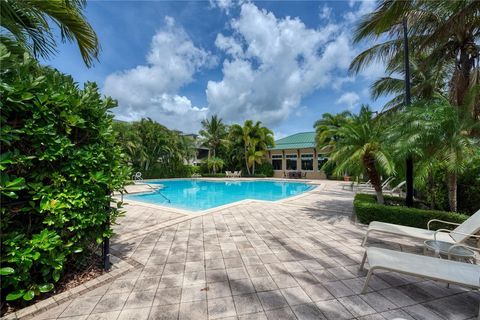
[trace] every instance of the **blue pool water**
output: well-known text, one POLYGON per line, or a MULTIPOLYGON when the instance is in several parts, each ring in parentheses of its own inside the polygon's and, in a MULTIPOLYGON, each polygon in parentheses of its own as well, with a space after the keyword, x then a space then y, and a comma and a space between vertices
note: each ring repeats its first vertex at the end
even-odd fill
POLYGON ((163 180, 149 181, 148 184, 160 184, 164 187, 157 192, 150 192, 139 194, 130 195, 126 197, 128 199, 194 211, 200 211, 246 199, 265 200, 274 201, 300 194, 316 187, 304 183, 272 181, 218 181, 190 180, 163 180), (170 199, 170 203, 165 199, 170 199))

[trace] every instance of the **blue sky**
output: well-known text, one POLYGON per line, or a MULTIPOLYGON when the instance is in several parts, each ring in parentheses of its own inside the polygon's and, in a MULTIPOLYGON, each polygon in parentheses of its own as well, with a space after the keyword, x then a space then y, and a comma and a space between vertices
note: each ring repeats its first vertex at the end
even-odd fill
POLYGON ((98 35, 102 50, 99 59, 92 68, 86 68, 75 45, 70 43, 60 45, 58 54, 45 62, 72 76, 80 83, 96 81, 104 93, 118 100, 120 106, 113 110, 118 119, 134 120, 149 116, 170 128, 196 133, 203 118, 216 113, 228 123, 237 123, 249 119, 260 120, 273 130, 277 138, 297 132, 313 130, 313 123, 325 112, 337 113, 346 109, 357 111, 362 103, 368 103, 375 109, 379 109, 386 100, 371 101, 369 91, 370 84, 383 74, 384 67, 379 63, 372 65, 357 75, 350 75, 347 70, 351 59, 371 43, 353 44, 351 40, 355 24, 362 15, 374 10, 374 1, 263 1, 259 2, 224 0, 212 1, 89 1, 85 13, 98 35))

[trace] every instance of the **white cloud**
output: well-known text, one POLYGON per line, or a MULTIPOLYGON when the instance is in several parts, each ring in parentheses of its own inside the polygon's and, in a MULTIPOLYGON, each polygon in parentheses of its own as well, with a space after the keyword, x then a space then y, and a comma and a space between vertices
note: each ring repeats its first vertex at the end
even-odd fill
POLYGON ((199 69, 214 66, 216 59, 208 52, 195 46, 190 38, 183 29, 176 26, 174 18, 166 17, 164 27, 156 33, 152 39, 149 52, 146 57, 146 63, 131 69, 111 74, 106 78, 104 86, 104 93, 118 100, 120 106, 114 111, 121 120, 136 120, 142 117, 150 117, 171 128, 182 129, 191 129, 192 124, 197 124, 206 114, 206 109, 193 106, 190 100, 186 97, 178 95, 179 88, 193 81, 193 76, 199 69))
POLYGON ((330 23, 317 29, 308 28, 299 18, 278 18, 271 12, 261 10, 251 3, 244 3, 239 18, 231 20, 233 35, 229 36, 218 34, 215 44, 230 57, 223 62, 223 79, 219 81, 209 81, 206 90, 209 111, 231 121, 241 121, 247 118, 262 121, 268 125, 275 125, 289 117, 299 106, 302 98, 316 89, 330 85, 335 71, 341 70, 345 72, 350 63, 353 53, 347 33, 334 24, 330 23))
POLYGON ((319 18, 322 20, 330 20, 332 15, 332 8, 330 7, 326 4, 324 4, 319 14, 319 18))
POLYGON ((348 23, 354 23, 358 21, 358 19, 371 12, 376 8, 376 5, 377 1, 375 0, 350 0, 349 5, 353 10, 346 13, 344 17, 348 23), (356 7, 357 2, 358 3, 359 3, 358 7, 356 7))
POLYGON ((336 100, 336 104, 340 104, 345 105, 351 110, 357 105, 360 100, 360 96, 357 93, 353 92, 347 92, 343 94, 336 100))
POLYGON ((238 5, 241 5, 246 0, 209 0, 210 6, 213 8, 218 8, 223 11, 228 15, 230 13, 230 9, 231 9, 238 5))
POLYGON ((355 82, 355 77, 351 76, 339 76, 332 79, 331 86, 334 90, 338 91, 342 89, 342 86, 346 83, 351 83, 355 82))

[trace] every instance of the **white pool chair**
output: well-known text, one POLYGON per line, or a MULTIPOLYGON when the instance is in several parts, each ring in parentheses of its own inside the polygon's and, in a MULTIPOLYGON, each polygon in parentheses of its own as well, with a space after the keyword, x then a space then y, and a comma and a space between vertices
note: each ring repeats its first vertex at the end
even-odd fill
MULTIPOLYGON (((355 186, 358 192, 359 191, 375 191, 375 189, 374 188, 369 179, 370 185, 365 184, 365 185, 360 184, 360 185, 355 186)), ((390 182, 395 178, 393 177, 388 177, 381 185, 381 187, 383 191, 388 191, 389 186, 390 182)))
POLYGON ((480 288, 480 265, 443 259, 427 256, 413 254, 374 247, 368 247, 365 252, 360 268, 362 270, 367 258, 370 267, 362 290, 362 294, 366 292, 369 282, 374 271, 380 269, 428 279, 446 282, 449 284, 455 284, 471 288, 480 288))
POLYGON ((396 193, 400 194, 401 196, 402 188, 406 183, 406 181, 403 181, 396 186, 390 190, 384 190, 382 191, 388 194, 392 195, 396 193))
POLYGON ((364 247, 371 232, 377 232, 402 236, 423 240, 439 240, 451 243, 461 243, 472 237, 480 240, 480 236, 476 235, 480 232, 480 209, 478 211, 461 224, 435 219, 430 220, 427 224, 427 229, 418 228, 381 222, 373 221, 370 223, 362 244, 364 247), (452 230, 442 229, 434 230, 430 230, 430 226, 432 222, 439 222, 445 224, 455 225, 457 227, 452 230))
POLYGON ((234 175, 235 174, 230 171, 225 171, 225 174, 227 178, 230 178, 234 176, 234 175))

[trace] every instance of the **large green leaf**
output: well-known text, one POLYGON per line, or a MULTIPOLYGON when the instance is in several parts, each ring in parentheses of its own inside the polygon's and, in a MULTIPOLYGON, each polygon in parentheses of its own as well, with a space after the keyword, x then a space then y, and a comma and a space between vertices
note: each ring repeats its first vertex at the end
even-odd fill
POLYGON ((33 290, 29 290, 23 295, 23 299, 27 301, 29 301, 33 299, 35 295, 35 292, 33 290))
POLYGON ((53 290, 54 286, 53 284, 49 283, 44 283, 46 284, 39 285, 38 288, 40 292, 45 293, 50 291, 53 290))
POLYGON ((16 300, 20 298, 25 294, 25 290, 19 290, 12 292, 7 295, 6 298, 7 301, 11 301, 16 300))
POLYGON ((9 267, 2 267, 4 268, 0 268, 0 276, 1 274, 3 276, 12 274, 16 271, 13 268, 9 267))

